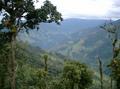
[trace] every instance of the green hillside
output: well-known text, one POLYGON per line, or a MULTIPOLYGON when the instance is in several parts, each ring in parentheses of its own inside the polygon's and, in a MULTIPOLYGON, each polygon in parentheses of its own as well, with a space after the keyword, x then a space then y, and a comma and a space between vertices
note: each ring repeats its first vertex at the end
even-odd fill
POLYGON ((24 41, 28 41, 32 46, 38 47, 51 52, 55 52, 71 58, 71 59, 75 59, 88 63, 94 67, 96 62, 96 56, 100 56, 104 62, 107 62, 110 58, 109 54, 110 56, 112 54, 111 50, 111 46, 110 41, 108 37, 108 35, 104 30, 100 29, 100 25, 101 27, 105 22, 109 22, 108 21, 102 20, 93 20, 75 19, 66 19, 61 23, 62 24, 58 26, 53 23, 51 24, 41 24, 39 30, 37 31, 32 31, 27 35, 22 33, 22 34, 18 37, 24 41))
POLYGON ((120 89, 120 20, 119 11, 120 7, 117 0, 75 0, 77 1, 69 0, 9 0, 0 0, 0 89, 120 89), (107 19, 112 18, 109 20, 107 19))
POLYGON ((84 62, 88 63, 94 66, 95 66, 97 58, 96 60, 97 55, 98 56, 100 56, 104 62, 108 62, 108 58, 109 59, 112 57, 109 55, 112 55, 112 46, 110 42, 111 42, 109 38, 108 39, 108 34, 104 33, 106 32, 104 31, 98 27, 96 28, 91 28, 87 30, 88 29, 84 29, 88 31, 84 32, 83 32, 82 36, 78 33, 80 32, 77 32, 72 35, 73 39, 76 37, 74 37, 75 35, 78 39, 79 40, 75 41, 74 40, 70 42, 67 44, 60 46, 57 50, 57 52, 62 53, 60 54, 66 55, 74 59, 80 60, 84 62))
MULTIPOLYGON (((39 48, 35 47, 32 46, 27 43, 19 42, 18 41, 17 50, 20 50, 18 51, 17 52, 17 57, 16 55, 18 64, 17 79, 17 83, 18 83, 17 87, 22 88, 21 84, 23 84, 23 88, 24 87, 30 88, 35 86, 34 82, 37 80, 33 78, 36 78, 36 75, 35 75, 37 71, 43 69, 43 71, 45 66, 44 64, 44 60, 43 55, 46 55, 47 54, 49 58, 48 63, 48 71, 49 77, 47 81, 48 82, 52 83, 53 82, 60 80, 61 79, 59 79, 61 75, 63 70, 64 62, 68 60, 71 61, 73 60, 71 59, 70 59, 64 56, 57 53, 50 53, 43 50, 39 48)), ((93 83, 91 87, 88 89, 100 89, 100 82, 99 71, 96 70, 96 71, 92 68, 89 69, 92 71, 93 77, 93 83)), ((106 75, 104 75, 104 89, 108 89, 110 86, 109 87, 110 80, 108 76, 106 75)), ((97 67, 96 69, 98 69, 98 64, 97 67)))
POLYGON ((19 42, 18 43, 18 47, 17 49, 18 51, 17 55, 18 53, 17 58, 19 59, 18 62, 21 61, 19 62, 24 62, 30 65, 35 68, 44 68, 45 64, 44 66, 44 60, 43 56, 46 55, 48 55, 49 59, 48 57, 48 67, 50 71, 52 74, 56 74, 59 73, 62 67, 61 65, 63 65, 63 62, 68 58, 64 56, 56 53, 53 53, 47 52, 39 48, 35 47, 32 46, 27 43, 19 42))

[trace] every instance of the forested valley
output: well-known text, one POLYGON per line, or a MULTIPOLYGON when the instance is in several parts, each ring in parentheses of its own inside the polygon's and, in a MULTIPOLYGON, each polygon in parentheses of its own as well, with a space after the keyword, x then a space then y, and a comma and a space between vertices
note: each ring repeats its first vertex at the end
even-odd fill
POLYGON ((55 6, 48 0, 46 0, 40 8, 35 8, 34 2, 39 2, 39 0, 0 0, 0 89, 120 89, 120 19, 115 20, 111 20, 81 19, 72 18, 64 19, 62 16, 61 12, 58 11, 56 6, 55 6))

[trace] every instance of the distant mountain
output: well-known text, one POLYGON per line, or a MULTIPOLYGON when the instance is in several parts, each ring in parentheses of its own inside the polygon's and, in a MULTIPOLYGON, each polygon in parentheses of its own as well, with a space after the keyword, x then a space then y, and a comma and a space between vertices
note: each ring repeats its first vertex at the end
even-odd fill
POLYGON ((25 40, 29 41, 30 43, 34 45, 48 50, 52 50, 57 49, 55 48, 61 45, 61 44, 65 44, 72 40, 76 40, 76 38, 73 39, 73 37, 71 35, 77 32, 79 32, 80 35, 80 32, 82 36, 83 35, 82 33, 85 29, 92 28, 98 26, 99 26, 107 21, 103 20, 91 20, 75 19, 68 19, 64 20, 61 24, 62 25, 57 25, 54 23, 48 24, 44 23, 40 24, 39 29, 38 31, 34 30, 35 31, 31 31, 30 30, 29 35, 23 34, 22 33, 20 37, 25 40), (23 37, 25 38, 22 38, 23 37))
POLYGON ((84 34, 85 35, 80 35, 82 34, 78 32, 77 32, 73 34, 72 35, 73 38, 77 38, 77 40, 74 40, 63 46, 58 48, 56 51, 64 55, 66 55, 73 59, 80 60, 84 62, 88 63, 94 66, 98 64, 96 64, 97 62, 97 61, 96 57, 99 56, 100 56, 100 57, 104 62, 108 62, 108 59, 110 59, 112 55, 112 46, 111 41, 108 37, 108 34, 103 30, 98 27, 94 27, 96 28, 84 29, 87 30, 81 33, 84 34))
MULTIPOLYGON (((96 56, 100 56, 104 62, 108 62, 107 58, 108 59, 110 59, 112 54, 111 48, 112 49, 111 41, 108 37, 108 35, 104 30, 100 29, 100 25, 101 27, 104 23, 108 23, 110 21, 102 20, 92 20, 74 19, 66 19, 60 24, 62 25, 56 25, 55 23, 49 24, 44 23, 40 24, 39 28, 41 28, 38 31, 34 30, 29 32, 29 35, 24 34, 20 34, 20 38, 24 40, 25 41, 27 41, 34 46, 36 46, 40 48, 42 48, 49 51, 53 51, 69 57, 73 59, 80 60, 84 62, 88 63, 94 66, 95 64, 96 66, 96 56)), ((116 24, 118 24, 120 22, 119 20, 114 22, 116 24)))

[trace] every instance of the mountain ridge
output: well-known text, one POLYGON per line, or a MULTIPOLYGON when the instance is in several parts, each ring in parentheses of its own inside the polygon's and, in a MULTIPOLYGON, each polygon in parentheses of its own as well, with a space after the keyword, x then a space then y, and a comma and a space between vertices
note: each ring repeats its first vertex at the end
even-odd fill
MULTIPOLYGON (((31 45, 44 49, 44 50, 56 52, 61 54, 65 56, 67 56, 73 59, 80 60, 81 60, 88 63, 91 61, 93 62, 90 64, 94 65, 96 59, 95 56, 99 56, 101 57, 103 61, 107 62, 110 57, 110 55, 112 55, 111 47, 112 47, 110 39, 108 38, 108 34, 103 30, 99 27, 105 24, 110 22, 107 20, 91 20, 71 19, 67 19, 60 24, 62 25, 56 25, 55 23, 49 24, 42 23, 39 27, 40 29, 37 31, 30 31, 30 34, 26 36, 25 34, 22 34, 22 38, 23 37, 26 39, 20 38, 24 40, 24 41, 28 41, 31 45), (89 27, 90 26, 92 27, 89 27)), ((113 22, 115 23, 116 24, 120 21, 118 20, 113 22)))

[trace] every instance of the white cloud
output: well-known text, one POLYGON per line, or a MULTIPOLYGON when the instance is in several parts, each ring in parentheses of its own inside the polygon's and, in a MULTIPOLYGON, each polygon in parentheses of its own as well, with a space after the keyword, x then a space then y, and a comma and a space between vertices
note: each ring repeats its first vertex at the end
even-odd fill
MULTIPOLYGON (((50 0, 53 4, 57 6, 58 11, 61 12, 64 18, 119 18, 120 16, 117 16, 119 15, 114 13, 120 13, 119 8, 120 10, 120 6, 118 9, 118 5, 119 5, 120 5, 120 4, 117 3, 120 1, 118 0, 50 0)), ((46 0, 38 0, 39 2, 40 3, 35 3, 36 8, 40 7, 40 6, 44 4, 42 3, 46 0)))
MULTIPOLYGON (((117 9, 115 8, 113 8, 114 3, 115 5, 115 0, 50 0, 53 4, 57 6, 59 12, 60 11, 62 13, 63 17, 67 18, 71 17, 69 18, 73 18, 78 17, 78 18, 85 17, 92 17, 105 18, 110 17, 109 15, 110 11, 115 10, 117 9)), ((36 4, 36 7, 40 7, 37 5, 42 5, 42 2, 45 0, 40 0, 40 4, 36 4)))
POLYGON ((105 16, 108 12, 112 5, 112 1, 111 3, 110 0, 109 1, 109 2, 108 4, 108 0, 95 0, 97 1, 93 0, 69 0, 71 1, 65 0, 60 0, 62 1, 61 4, 61 8, 59 4, 58 7, 61 11, 63 14, 63 15, 70 16, 77 15, 92 16, 105 16))

